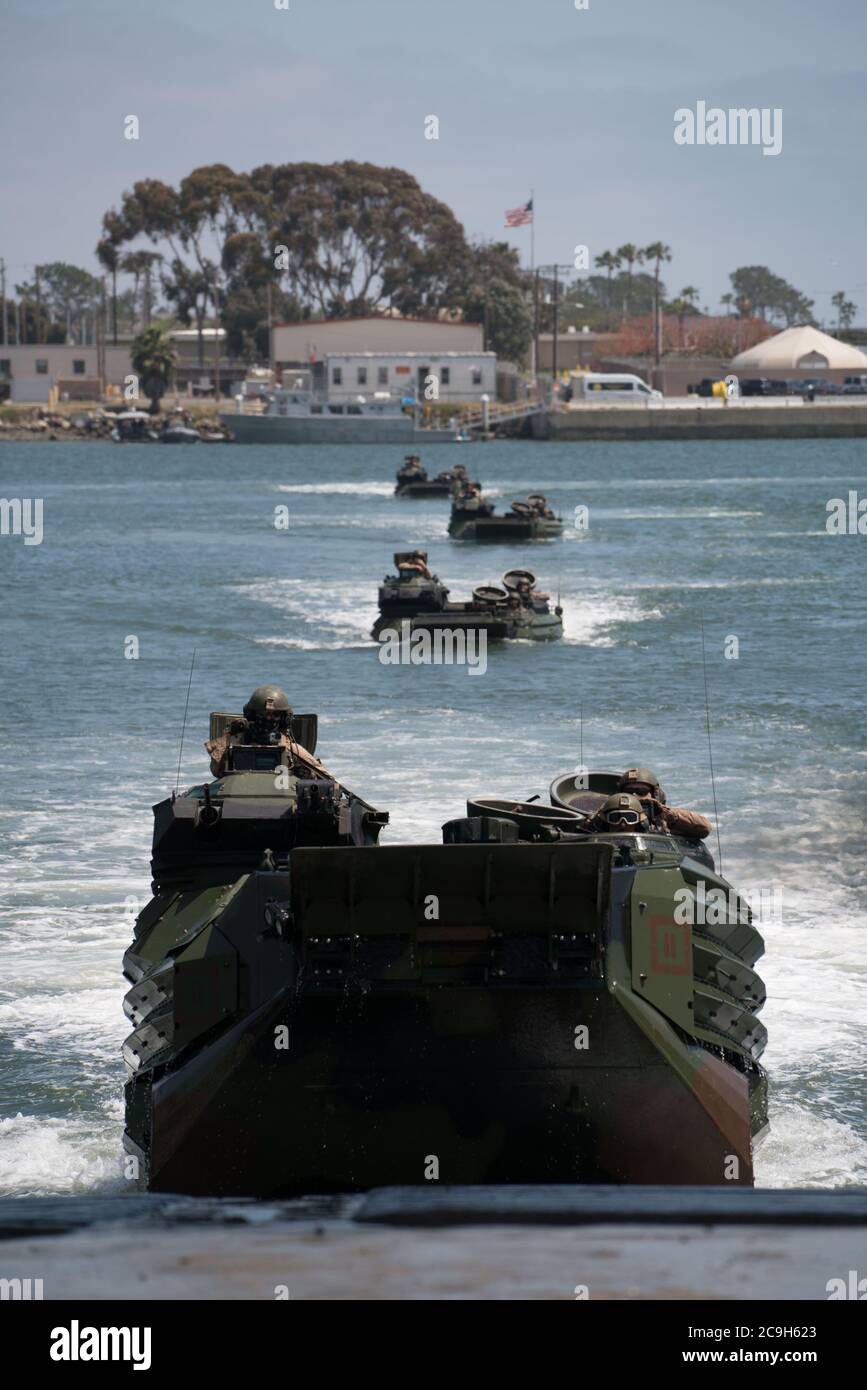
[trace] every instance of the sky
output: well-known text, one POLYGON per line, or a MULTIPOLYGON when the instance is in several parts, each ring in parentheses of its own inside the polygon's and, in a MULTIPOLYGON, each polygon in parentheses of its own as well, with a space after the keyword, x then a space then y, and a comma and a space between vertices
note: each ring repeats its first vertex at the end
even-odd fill
POLYGON ((504 231, 504 212, 535 194, 535 263, 572 262, 576 245, 586 245, 591 257, 626 243, 668 242, 674 254, 663 275, 670 295, 695 284, 701 306, 717 312, 731 269, 763 263, 815 300, 815 315, 832 327, 831 294, 841 289, 860 306, 856 322, 867 321, 864 158, 867 147, 867 4, 862 0, 613 0, 563 0, 287 0, 171 0, 0 0, 0 150, 0 246, 10 288, 40 263, 61 259, 97 271, 94 252, 103 213, 140 177, 175 183, 197 166, 221 161, 242 172, 264 163, 353 159, 403 168, 452 208, 470 238, 508 240, 530 264, 530 229, 504 231), (756 107, 782 111, 782 151, 767 157, 759 146, 675 144, 675 111, 708 107, 756 107), (124 117, 139 118, 140 140, 124 139, 124 117), (425 139, 425 118, 438 117, 439 139, 425 139))

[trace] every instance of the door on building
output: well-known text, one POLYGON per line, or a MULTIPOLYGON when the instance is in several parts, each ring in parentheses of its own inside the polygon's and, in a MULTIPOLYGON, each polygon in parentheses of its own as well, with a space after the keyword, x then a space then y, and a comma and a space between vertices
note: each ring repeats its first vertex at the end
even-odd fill
POLYGON ((417 399, 421 402, 426 401, 425 393, 427 378, 431 373, 428 365, 424 366, 419 366, 417 370, 417 399))

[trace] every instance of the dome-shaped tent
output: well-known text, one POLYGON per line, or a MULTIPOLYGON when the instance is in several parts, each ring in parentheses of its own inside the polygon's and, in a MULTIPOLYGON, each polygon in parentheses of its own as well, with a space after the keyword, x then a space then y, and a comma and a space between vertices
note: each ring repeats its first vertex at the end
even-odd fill
POLYGON ((758 373, 768 370, 849 370, 867 373, 867 354, 808 325, 786 329, 740 353, 732 359, 731 366, 737 370, 749 369, 758 373))

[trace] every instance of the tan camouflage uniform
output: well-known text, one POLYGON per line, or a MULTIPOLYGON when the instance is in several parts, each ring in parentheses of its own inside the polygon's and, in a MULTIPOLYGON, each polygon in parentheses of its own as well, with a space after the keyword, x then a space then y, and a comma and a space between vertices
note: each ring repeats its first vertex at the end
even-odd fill
MULTIPOLYGON (((231 744, 238 741, 238 735, 243 734, 248 726, 246 720, 236 720, 216 739, 207 741, 204 746, 211 758, 210 767, 211 774, 215 777, 223 776, 227 769, 225 765, 227 752, 231 744)), ((290 750, 288 761, 289 770, 305 772, 312 775, 331 779, 336 781, 320 761, 295 740, 283 733, 280 738, 280 746, 290 750), (294 765, 300 763, 300 768, 294 765)))

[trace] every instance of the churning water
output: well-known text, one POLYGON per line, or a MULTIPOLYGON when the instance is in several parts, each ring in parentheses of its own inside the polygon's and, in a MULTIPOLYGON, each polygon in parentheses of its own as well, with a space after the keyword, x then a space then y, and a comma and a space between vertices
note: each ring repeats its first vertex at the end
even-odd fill
POLYGON ((699 621, 704 618, 723 867, 736 883, 779 889, 783 917, 764 926, 773 1131, 757 1158, 759 1184, 831 1186, 867 1180, 865 846, 867 804, 864 730, 866 537, 827 534, 826 502, 867 484, 867 442, 790 442, 574 445, 519 443, 431 447, 423 461, 435 471, 459 459, 502 499, 542 490, 570 523, 562 541, 514 548, 454 544, 446 536, 446 501, 400 502, 391 495, 400 449, 115 446, 75 443, 5 444, 0 455, 0 494, 45 499, 43 544, 2 535, 2 745, 0 749, 0 1193, 66 1192, 119 1186, 123 1020, 120 960, 136 909, 149 897, 150 807, 174 785, 190 655, 197 650, 181 783, 202 777, 208 711, 239 708, 253 686, 269 680, 285 685, 296 708, 320 711, 320 755, 338 776, 393 817, 384 841, 435 839, 471 793, 528 797, 582 759, 593 767, 648 763, 659 772, 671 801, 712 813, 699 621), (486 675, 469 679, 467 668, 383 666, 369 638, 378 584, 396 548, 425 545, 432 566, 460 598, 514 566, 530 567, 565 610, 565 641, 490 648, 486 675), (589 530, 571 525, 577 506, 589 506, 589 530), (287 530, 273 525, 280 505, 290 509, 287 530), (740 642, 737 660, 723 654, 732 636, 740 642))

